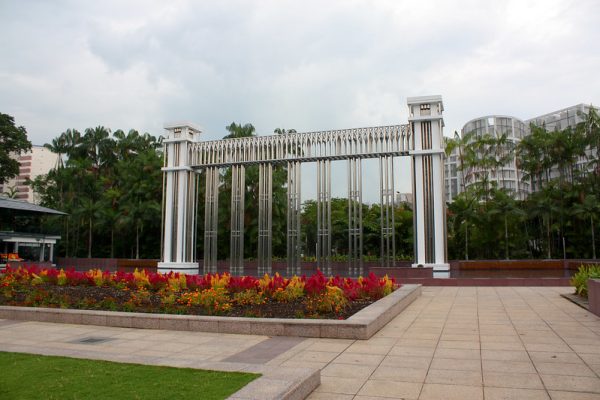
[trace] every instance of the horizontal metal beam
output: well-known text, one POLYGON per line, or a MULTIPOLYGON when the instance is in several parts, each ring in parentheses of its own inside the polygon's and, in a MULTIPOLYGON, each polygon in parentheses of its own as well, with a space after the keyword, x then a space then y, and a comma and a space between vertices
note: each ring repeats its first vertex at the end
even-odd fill
POLYGON ((376 158, 382 156, 399 156, 408 155, 410 151, 414 149, 410 125, 394 125, 376 127, 316 132, 226 139, 217 141, 197 142, 190 146, 190 165, 194 168, 202 168, 215 166, 222 167, 234 165, 271 164, 291 162, 304 162, 334 160, 343 160, 355 158, 376 158))
MULTIPOLYGON (((330 161, 354 159, 366 159, 377 158, 385 156, 398 157, 412 155, 407 151, 400 152, 388 152, 372 153, 356 154, 349 156, 331 156, 309 157, 299 157, 291 159, 267 159, 263 161, 242 161, 221 163, 201 164, 193 165, 191 168, 197 170, 215 166, 220 168, 238 165, 255 165, 268 163, 269 164, 285 164, 289 162, 305 162, 330 161)), ((428 152, 423 154, 433 154, 428 152)))

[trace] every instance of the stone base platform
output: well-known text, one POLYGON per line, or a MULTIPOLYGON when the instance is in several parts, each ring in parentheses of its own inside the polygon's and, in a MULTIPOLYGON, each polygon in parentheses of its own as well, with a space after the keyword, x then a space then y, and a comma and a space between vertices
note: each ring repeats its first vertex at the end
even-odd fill
POLYGON ((64 309, 0 306, 0 318, 4 319, 119 327, 149 329, 162 329, 186 331, 195 331, 276 336, 292 336, 322 338, 355 339, 368 339, 395 317, 421 295, 421 285, 408 284, 402 286, 392 293, 358 312, 346 320, 306 319, 252 318, 207 316, 198 316, 120 312, 64 309))

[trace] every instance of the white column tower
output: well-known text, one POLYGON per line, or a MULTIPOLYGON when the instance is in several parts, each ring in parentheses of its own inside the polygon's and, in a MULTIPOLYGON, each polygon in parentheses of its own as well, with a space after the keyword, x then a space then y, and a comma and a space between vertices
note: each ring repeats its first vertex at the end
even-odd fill
POLYGON ((163 190, 163 216, 162 261, 158 263, 158 271, 164 273, 172 271, 193 274, 199 274, 199 264, 196 260, 196 206, 197 200, 195 172, 191 168, 191 145, 198 141, 201 131, 197 126, 186 122, 165 124, 166 135, 163 141, 164 145, 163 190))
POLYGON ((446 222, 443 168, 444 162, 443 127, 443 105, 441 96, 421 96, 408 98, 409 116, 414 142, 414 149, 411 153, 412 159, 412 176, 414 203, 414 224, 415 262, 412 267, 433 267, 434 272, 448 273, 449 269, 446 251, 446 222))

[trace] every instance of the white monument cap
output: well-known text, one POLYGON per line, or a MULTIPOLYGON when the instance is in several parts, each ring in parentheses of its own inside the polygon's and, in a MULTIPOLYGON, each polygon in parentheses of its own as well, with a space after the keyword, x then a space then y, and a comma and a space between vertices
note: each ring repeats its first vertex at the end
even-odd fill
POLYGON ((169 122, 164 124, 164 129, 171 130, 177 128, 187 127, 197 132, 202 132, 202 128, 200 126, 188 121, 172 121, 174 122, 169 122))

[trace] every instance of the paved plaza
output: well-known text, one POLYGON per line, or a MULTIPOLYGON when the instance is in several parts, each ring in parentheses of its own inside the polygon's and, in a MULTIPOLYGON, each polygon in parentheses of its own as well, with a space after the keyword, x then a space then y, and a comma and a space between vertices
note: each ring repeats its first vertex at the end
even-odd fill
POLYGON ((118 328, 0 320, 0 350, 60 355, 152 364, 192 367, 204 367, 209 363, 216 369, 232 369, 237 363, 261 367, 307 367, 321 370, 321 384, 308 398, 312 400, 379 399, 542 399, 565 400, 600 399, 600 319, 563 298, 559 294, 572 292, 572 288, 516 287, 458 287, 448 288, 424 287, 422 296, 369 340, 311 339, 118 328))

